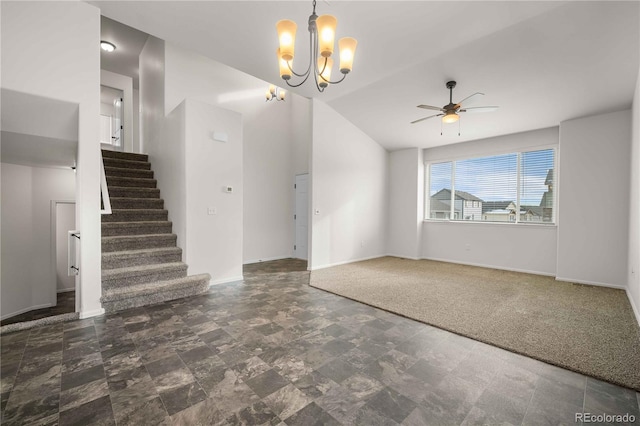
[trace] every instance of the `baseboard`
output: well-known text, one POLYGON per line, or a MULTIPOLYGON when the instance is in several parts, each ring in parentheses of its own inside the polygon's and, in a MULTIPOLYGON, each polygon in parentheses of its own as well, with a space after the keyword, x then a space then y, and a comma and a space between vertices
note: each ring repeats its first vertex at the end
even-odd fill
POLYGON ((244 277, 242 275, 234 277, 217 280, 211 280, 209 283, 209 287, 210 287, 221 284, 226 284, 235 282, 239 282, 243 281, 244 277))
POLYGON ((415 260, 421 260, 421 258, 417 257, 410 256, 398 254, 391 253, 387 253, 385 256, 395 257, 404 259, 415 260))
POLYGON ((293 258, 291 254, 287 254, 287 255, 264 258, 252 260, 243 261, 243 265, 271 261, 280 260, 293 258))
POLYGON ((101 308, 93 310, 89 311, 81 311, 79 314, 79 319, 83 319, 97 316, 104 315, 106 311, 102 308, 101 308))
POLYGON ((49 303, 48 304, 36 305, 37 306, 28 307, 12 313, 4 315, 0 317, 0 320, 2 320, 28 312, 34 310, 52 307, 56 305, 49 303))
POLYGON ((590 285, 618 289, 626 290, 626 286, 614 285, 615 284, 603 283, 594 281, 582 280, 578 280, 570 278, 565 278, 556 276, 556 280, 571 283, 590 285))
POLYGON ((634 301, 631 293, 627 287, 626 289, 626 293, 630 302, 631 306, 636 318, 639 326, 640 324, 640 311, 636 305, 634 301))
POLYGON ((73 288, 62 289, 58 289, 57 292, 57 293, 61 293, 75 291, 75 287, 71 287, 73 288))
POLYGON ((523 269, 517 268, 510 268, 502 266, 489 265, 469 262, 452 261, 452 260, 438 258, 424 257, 420 259, 451 263, 479 267, 515 272, 552 277, 556 274, 537 271, 523 269))
POLYGON ((319 266, 312 267, 312 268, 308 267, 307 270, 311 271, 316 270, 328 268, 336 266, 364 261, 368 260, 375 259, 388 256, 385 254, 381 254, 383 255, 378 255, 367 257, 361 258, 345 261, 328 264, 319 266))

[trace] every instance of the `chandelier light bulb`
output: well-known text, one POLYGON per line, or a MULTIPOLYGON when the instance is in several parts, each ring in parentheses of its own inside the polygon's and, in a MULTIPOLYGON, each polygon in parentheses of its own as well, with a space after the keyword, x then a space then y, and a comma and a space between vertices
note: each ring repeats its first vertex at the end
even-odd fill
POLYGON ((277 55, 278 59, 280 76, 282 79, 286 80, 290 79, 292 74, 290 69, 289 66, 293 67, 293 60, 290 60, 289 63, 283 59, 279 48, 277 51, 277 55))
POLYGON ((347 37, 342 37, 338 43, 339 47, 340 63, 340 72, 344 74, 349 73, 352 69, 353 65, 353 61, 357 44, 357 40, 355 38, 347 37))
POLYGON ((316 21, 319 41, 319 50, 322 57, 329 57, 332 55, 334 48, 335 33, 337 25, 337 19, 331 15, 323 15, 318 17, 316 21))
POLYGON ((459 119, 459 117, 455 112, 451 111, 444 115, 442 119, 443 123, 448 124, 454 123, 458 121, 459 119))
POLYGON ((286 61, 292 60, 294 56, 295 38, 296 33, 297 29, 297 25, 294 21, 288 20, 280 20, 276 25, 279 41, 280 50, 282 58, 286 61))
POLYGON ((327 58, 319 57, 318 60, 318 70, 320 74, 319 82, 319 86, 324 88, 328 86, 331 78, 331 72, 333 65, 333 58, 327 58), (324 65, 326 60, 326 66, 324 65))

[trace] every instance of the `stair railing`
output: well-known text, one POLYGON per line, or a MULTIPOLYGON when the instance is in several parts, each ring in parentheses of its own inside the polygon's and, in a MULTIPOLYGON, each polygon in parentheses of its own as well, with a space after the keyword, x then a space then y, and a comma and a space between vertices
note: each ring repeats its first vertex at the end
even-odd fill
POLYGON ((101 214, 112 214, 112 212, 108 190, 105 171, 104 166, 104 160, 102 155, 102 151, 100 151, 100 174, 101 196, 101 214))

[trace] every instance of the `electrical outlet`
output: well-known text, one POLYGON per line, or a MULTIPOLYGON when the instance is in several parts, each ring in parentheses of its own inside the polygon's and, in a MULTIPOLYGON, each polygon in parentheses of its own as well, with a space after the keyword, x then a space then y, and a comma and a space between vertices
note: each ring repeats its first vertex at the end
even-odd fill
POLYGON ((216 215, 217 213, 217 209, 214 207, 208 207, 208 211, 207 209, 208 215, 216 215))
POLYGON ((467 243, 465 246, 465 250, 467 251, 470 251, 471 249, 471 245, 467 243))

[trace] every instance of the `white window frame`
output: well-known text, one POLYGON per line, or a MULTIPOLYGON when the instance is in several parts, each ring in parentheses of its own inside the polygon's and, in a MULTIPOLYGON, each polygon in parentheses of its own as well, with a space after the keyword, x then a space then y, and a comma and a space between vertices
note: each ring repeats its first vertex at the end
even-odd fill
MULTIPOLYGON (((559 175, 558 168, 558 145, 554 144, 552 145, 544 145, 519 148, 519 149, 494 152, 469 156, 431 160, 424 162, 424 214, 423 220, 430 222, 445 222, 505 225, 546 226, 557 226, 558 196, 558 179, 559 175), (478 221, 450 218, 454 215, 455 207, 455 176, 456 162, 461 161, 479 158, 511 154, 517 153, 517 162, 516 213, 514 222, 487 221, 483 220, 478 221), (527 152, 549 150, 553 150, 553 181, 552 185, 553 191, 553 202, 552 217, 550 222, 541 222, 520 221, 520 192, 521 178, 520 174, 521 160, 521 154, 527 152), (431 165, 434 164, 446 163, 451 162, 451 210, 448 218, 430 218, 430 187, 431 165)), ((481 217, 486 215, 482 214, 481 217)))

